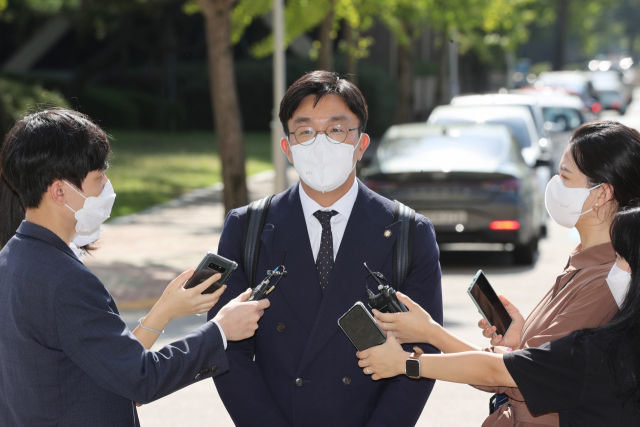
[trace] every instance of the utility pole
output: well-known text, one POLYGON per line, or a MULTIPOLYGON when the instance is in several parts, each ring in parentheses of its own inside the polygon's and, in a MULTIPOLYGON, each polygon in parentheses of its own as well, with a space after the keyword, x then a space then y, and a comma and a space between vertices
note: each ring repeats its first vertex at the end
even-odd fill
POLYGON ((285 93, 286 79, 285 60, 284 37, 284 0, 274 0, 273 19, 274 44, 273 65, 273 77, 274 99, 272 114, 271 128, 272 142, 272 160, 275 171, 275 193, 283 192, 288 186, 286 174, 287 158, 281 149, 280 142, 282 137, 284 136, 278 115, 280 103, 285 93))

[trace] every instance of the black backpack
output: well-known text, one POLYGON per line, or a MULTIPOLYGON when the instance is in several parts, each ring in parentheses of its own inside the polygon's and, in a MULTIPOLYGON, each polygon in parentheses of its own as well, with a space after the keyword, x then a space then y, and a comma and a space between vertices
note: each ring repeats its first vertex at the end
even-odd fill
MULTIPOLYGON (((393 248, 393 288, 401 292, 411 268, 413 237, 415 222, 415 211, 395 199, 394 204, 394 221, 402 220, 400 231, 393 248)), ((267 214, 273 195, 250 203, 248 207, 243 234, 243 267, 249 283, 253 289, 255 281, 261 234, 264 227, 267 214)))

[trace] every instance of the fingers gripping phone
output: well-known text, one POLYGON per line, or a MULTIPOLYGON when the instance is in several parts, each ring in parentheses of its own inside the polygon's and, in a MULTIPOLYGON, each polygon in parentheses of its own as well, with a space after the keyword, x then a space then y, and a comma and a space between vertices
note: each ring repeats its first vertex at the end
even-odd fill
POLYGON ((198 266, 193 275, 183 286, 186 289, 194 287, 200 284, 208 279, 212 276, 218 273, 222 275, 220 279, 207 288, 202 294, 210 294, 221 288, 226 281, 237 267, 238 265, 236 262, 229 260, 214 253, 208 252, 198 266))
POLYGON ((467 291, 471 298, 474 302, 484 319, 486 319, 490 326, 496 326, 496 331, 494 336, 501 335, 504 337, 512 324, 513 320, 507 311, 504 305, 490 284, 483 272, 479 270, 467 291))
POLYGON ((340 327, 358 350, 362 351, 375 346, 385 343, 386 339, 386 335, 378 325, 373 317, 361 302, 356 302, 344 315, 339 318, 338 323, 340 327))

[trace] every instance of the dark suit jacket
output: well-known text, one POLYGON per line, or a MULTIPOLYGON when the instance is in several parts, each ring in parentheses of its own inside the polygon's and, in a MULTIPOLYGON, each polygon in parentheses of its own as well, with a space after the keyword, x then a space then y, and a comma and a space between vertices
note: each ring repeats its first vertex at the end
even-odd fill
MULTIPOLYGON (((76 258, 68 246, 50 230, 24 220, 17 232, 0 253, 0 426, 139 426, 134 402, 147 403, 193 383, 197 375, 216 366, 216 374, 226 371, 228 366, 218 326, 210 322, 186 337, 155 352, 146 350, 130 332, 122 319, 111 296, 100 281, 76 258)), ((210 373, 199 378, 210 377, 210 373)))
MULTIPOLYGON (((269 296, 271 306, 267 309, 254 338, 230 344, 227 351, 231 372, 214 379, 220 395, 235 424, 242 427, 265 426, 327 427, 348 426, 412 426, 418 420, 434 383, 429 379, 413 380, 403 376, 375 382, 359 368, 355 348, 337 324, 338 320, 357 300, 367 304, 364 261, 374 271, 379 271, 392 281, 392 249, 401 224, 393 221, 393 202, 376 194, 359 182, 358 196, 352 210, 324 295, 321 291, 304 218, 297 184, 273 198, 262 234, 255 286, 272 269, 281 262, 285 249, 287 253, 285 265, 289 273, 269 296), (391 231, 391 237, 385 237, 385 230, 391 231)), ((403 291, 428 311, 437 322, 442 323, 441 275, 438 250, 432 225, 425 217, 417 215, 413 246, 412 269, 403 291)), ((241 262, 243 232, 247 207, 230 211, 227 217, 218 249, 220 255, 241 262)), ((209 314, 209 318, 232 297, 249 286, 244 272, 240 267, 230 278, 223 298, 209 314)), ((423 350, 434 353, 438 350, 424 344, 423 350)))

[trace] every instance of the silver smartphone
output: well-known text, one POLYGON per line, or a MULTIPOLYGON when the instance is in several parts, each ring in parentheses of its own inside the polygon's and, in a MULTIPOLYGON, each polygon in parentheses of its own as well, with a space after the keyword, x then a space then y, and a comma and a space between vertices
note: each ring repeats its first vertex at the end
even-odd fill
POLYGON ((504 337, 511 326, 513 319, 509 314, 483 272, 479 270, 467 291, 469 295, 484 318, 486 319, 490 326, 496 326, 496 331, 494 336, 501 335, 504 337))

